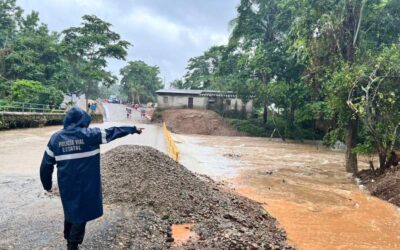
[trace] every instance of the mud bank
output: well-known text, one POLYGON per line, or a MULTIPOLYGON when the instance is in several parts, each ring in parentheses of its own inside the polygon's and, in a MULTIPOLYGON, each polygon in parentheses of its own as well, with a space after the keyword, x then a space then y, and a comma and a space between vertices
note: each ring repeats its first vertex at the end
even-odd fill
POLYGON ((361 179, 361 184, 367 187, 371 194, 389 202, 395 205, 400 206, 400 167, 396 167, 387 170, 381 175, 377 176, 370 170, 364 170, 357 174, 357 177, 361 179))
POLYGON ((163 111, 162 116, 163 121, 165 122, 170 130, 175 133, 190 134, 212 135, 225 136, 239 136, 244 134, 237 131, 233 128, 219 115, 216 112, 209 110, 181 109, 170 109, 163 111))
MULTIPOLYGON (((143 248, 147 249, 156 246, 163 248, 174 246, 171 228, 171 224, 192 224, 192 230, 197 237, 193 237, 181 245, 179 249, 292 249, 287 245, 285 232, 276 226, 276 221, 257 203, 232 193, 224 187, 203 176, 197 176, 165 155, 150 147, 136 146, 121 146, 107 152, 102 157, 102 166, 104 199, 107 204, 127 206, 135 210, 145 211, 152 216, 147 221, 148 225, 143 237, 130 231, 131 226, 127 226, 128 231, 123 233, 124 237, 119 237, 119 242, 125 246, 131 246, 141 243, 143 248)), ((135 227, 141 227, 141 223, 137 223, 135 227)))

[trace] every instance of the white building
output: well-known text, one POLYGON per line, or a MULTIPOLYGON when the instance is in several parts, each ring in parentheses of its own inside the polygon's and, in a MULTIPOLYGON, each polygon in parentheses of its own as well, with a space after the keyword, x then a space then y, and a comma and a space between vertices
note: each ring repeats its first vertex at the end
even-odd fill
POLYGON ((251 99, 244 104, 242 100, 234 93, 230 91, 195 90, 167 89, 164 89, 156 91, 158 107, 163 108, 185 108, 208 109, 213 109, 222 108, 225 110, 234 110, 241 111, 243 108, 247 113, 251 113, 253 109, 253 102, 251 99))

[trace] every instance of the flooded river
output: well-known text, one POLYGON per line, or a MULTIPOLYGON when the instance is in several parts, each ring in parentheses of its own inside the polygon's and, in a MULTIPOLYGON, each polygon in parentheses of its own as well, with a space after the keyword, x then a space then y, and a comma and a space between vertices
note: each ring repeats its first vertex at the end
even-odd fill
POLYGON ((261 203, 267 211, 275 217, 287 232, 290 243, 299 249, 400 249, 400 213, 398 208, 386 202, 373 197, 361 190, 344 170, 344 155, 319 146, 294 143, 285 143, 262 138, 174 135, 181 153, 181 162, 191 170, 212 176, 216 180, 225 181, 239 193, 261 203))

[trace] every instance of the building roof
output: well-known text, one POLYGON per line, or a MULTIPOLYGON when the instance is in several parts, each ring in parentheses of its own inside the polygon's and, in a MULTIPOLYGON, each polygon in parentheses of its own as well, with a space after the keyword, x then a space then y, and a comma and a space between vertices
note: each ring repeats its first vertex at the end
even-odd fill
POLYGON ((237 96, 238 95, 231 91, 217 91, 209 90, 205 90, 201 92, 200 96, 211 97, 219 97, 232 98, 236 98, 237 96))
POLYGON ((156 91, 156 94, 172 94, 189 95, 200 95, 202 91, 203 90, 193 90, 175 89, 163 89, 156 91))
POLYGON ((193 95, 207 97, 221 97, 232 98, 236 98, 237 96, 234 92, 230 91, 225 91, 205 90, 192 90, 174 89, 164 89, 156 91, 156 94, 167 95, 169 94, 174 95, 193 95))

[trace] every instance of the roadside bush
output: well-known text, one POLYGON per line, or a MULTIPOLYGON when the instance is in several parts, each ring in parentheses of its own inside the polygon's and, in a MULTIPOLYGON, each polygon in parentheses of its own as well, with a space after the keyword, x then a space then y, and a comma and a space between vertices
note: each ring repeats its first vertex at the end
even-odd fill
POLYGON ((240 132, 243 132, 250 136, 263 137, 264 137, 268 136, 267 131, 255 123, 254 124, 254 120, 231 119, 230 119, 229 118, 227 119, 230 125, 240 132))
POLYGON ((41 83, 37 81, 27 80, 17 80, 12 84, 11 91, 11 97, 13 101, 31 103, 48 104, 54 107, 56 107, 61 103, 63 99, 63 95, 59 90, 52 86, 45 86, 41 83))
POLYGON ((12 100, 15 101, 22 102, 35 103, 39 103, 40 97, 40 95, 46 91, 46 89, 41 83, 37 81, 25 80, 18 80, 13 83, 11 90, 12 92, 12 100))
POLYGON ((292 126, 291 129, 287 129, 288 125, 284 118, 275 116, 274 120, 270 119, 268 120, 267 124, 263 125, 262 118, 248 119, 235 119, 227 118, 228 122, 236 129, 240 132, 244 132, 250 136, 263 137, 267 137, 280 138, 281 136, 286 139, 303 140, 320 140, 323 138, 323 134, 315 132, 314 130, 308 128, 304 128, 297 126, 292 126))

